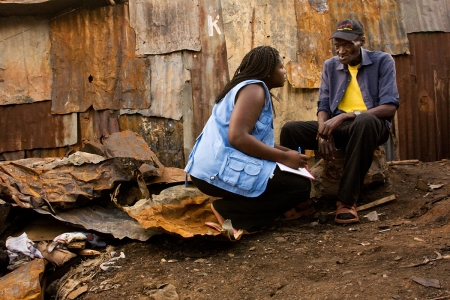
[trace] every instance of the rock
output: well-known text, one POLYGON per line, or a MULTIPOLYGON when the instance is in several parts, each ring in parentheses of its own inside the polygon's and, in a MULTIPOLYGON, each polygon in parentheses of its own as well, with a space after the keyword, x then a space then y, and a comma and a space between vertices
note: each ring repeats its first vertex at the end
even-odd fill
MULTIPOLYGON (((329 162, 322 159, 313 166, 310 171, 315 178, 312 182, 313 184, 311 190, 311 198, 328 198, 332 199, 335 198, 338 192, 340 178, 342 177, 344 161, 344 151, 338 151, 334 160, 329 162)), ((386 162, 386 152, 384 147, 378 147, 374 152, 374 156, 371 167, 365 177, 364 186, 383 184, 386 178, 387 163, 386 162)))

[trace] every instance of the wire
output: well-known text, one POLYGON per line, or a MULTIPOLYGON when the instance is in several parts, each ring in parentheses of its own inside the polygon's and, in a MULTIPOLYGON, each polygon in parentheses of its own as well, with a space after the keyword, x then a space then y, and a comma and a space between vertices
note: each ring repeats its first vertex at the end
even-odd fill
POLYGON ((81 8, 80 6, 79 8, 75 8, 69 11, 57 16, 47 20, 45 20, 32 27, 31 27, 13 35, 6 38, 2 40, 0 40, 0 42, 2 42, 19 35, 24 33, 28 31, 38 27, 39 26, 43 23, 45 22, 49 22, 65 15, 72 12, 77 10, 77 9, 81 8))

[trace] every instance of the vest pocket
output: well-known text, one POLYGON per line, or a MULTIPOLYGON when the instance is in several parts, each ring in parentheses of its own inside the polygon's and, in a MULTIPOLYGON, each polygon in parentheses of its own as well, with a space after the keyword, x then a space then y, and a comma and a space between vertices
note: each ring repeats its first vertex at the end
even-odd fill
POLYGON ((248 157, 235 153, 231 153, 226 159, 222 165, 218 175, 220 179, 230 185, 246 191, 251 191, 254 187, 259 174, 262 168, 262 163, 255 159, 249 159, 248 157))

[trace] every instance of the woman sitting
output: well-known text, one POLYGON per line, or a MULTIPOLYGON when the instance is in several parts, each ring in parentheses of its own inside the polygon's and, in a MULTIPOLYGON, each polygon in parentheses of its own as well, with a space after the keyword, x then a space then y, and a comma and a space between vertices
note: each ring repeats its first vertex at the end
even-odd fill
POLYGON ((273 88, 283 87, 286 80, 286 72, 282 57, 276 49, 268 46, 262 46, 253 49, 246 54, 231 80, 217 97, 212 114, 194 146, 185 169, 198 189, 207 195, 223 198, 213 202, 211 208, 221 226, 227 219, 231 221, 233 228, 245 230, 249 232, 257 230, 278 218, 301 203, 309 200, 311 184, 310 180, 304 177, 280 170, 276 163, 278 162, 293 168, 306 167, 307 157, 296 151, 291 150, 274 143, 273 106, 270 91, 273 88))

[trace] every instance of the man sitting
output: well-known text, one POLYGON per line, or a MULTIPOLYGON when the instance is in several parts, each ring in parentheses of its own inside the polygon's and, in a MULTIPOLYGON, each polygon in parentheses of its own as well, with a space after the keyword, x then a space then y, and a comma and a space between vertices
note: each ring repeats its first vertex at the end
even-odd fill
POLYGON ((345 157, 343 174, 339 184, 339 189, 337 197, 335 222, 343 224, 360 222, 356 209, 356 204, 366 175, 371 165, 375 148, 386 142, 389 137, 391 122, 399 105, 394 59, 389 54, 377 51, 369 51, 363 48, 365 41, 363 25, 358 20, 345 20, 338 23, 336 29, 331 37, 336 55, 325 61, 322 74, 322 78, 319 94, 317 121, 296 121, 286 123, 281 130, 280 139, 280 144, 291 149, 305 149, 318 150, 320 156, 326 160, 332 160, 336 149, 345 149, 345 157))

